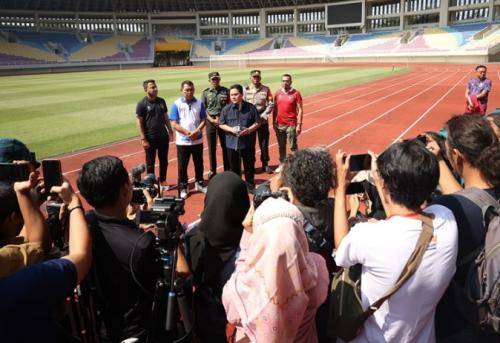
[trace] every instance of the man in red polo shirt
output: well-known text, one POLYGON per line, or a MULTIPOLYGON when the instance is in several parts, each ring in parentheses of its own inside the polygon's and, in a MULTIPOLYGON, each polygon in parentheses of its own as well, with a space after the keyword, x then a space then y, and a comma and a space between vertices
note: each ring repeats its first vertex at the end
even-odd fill
POLYGON ((277 91, 274 97, 273 124, 276 133, 279 149, 279 158, 280 166, 274 171, 278 173, 281 171, 286 155, 287 140, 290 145, 290 149, 292 152, 297 150, 297 138, 300 134, 302 130, 303 111, 302 104, 302 97, 299 91, 293 88, 292 87, 292 77, 288 74, 283 74, 281 80, 282 88, 277 91))

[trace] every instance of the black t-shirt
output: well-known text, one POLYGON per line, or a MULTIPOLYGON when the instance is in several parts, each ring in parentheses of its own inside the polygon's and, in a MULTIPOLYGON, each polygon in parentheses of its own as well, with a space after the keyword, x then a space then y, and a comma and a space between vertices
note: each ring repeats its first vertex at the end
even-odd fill
POLYGON ((113 341, 119 341, 131 337, 136 337, 143 341, 151 324, 151 311, 152 297, 142 290, 133 279, 130 269, 131 254, 134 249, 132 262, 133 270, 136 278, 149 292, 153 293, 156 280, 161 273, 161 268, 157 260, 157 253, 154 247, 155 236, 150 232, 144 233, 133 221, 117 219, 100 215, 94 212, 88 212, 87 219, 91 228, 93 239, 93 261, 92 273, 96 277, 99 296, 99 306, 103 313, 103 317, 108 335, 113 341))
POLYGON ((168 111, 166 103, 164 99, 159 97, 155 98, 155 100, 151 101, 145 96, 141 101, 138 102, 136 109, 136 115, 143 118, 145 135, 149 139, 162 139, 168 137, 168 132, 166 126, 165 113, 168 111))
MULTIPOLYGON (((484 240, 486 233, 486 228, 484 227, 483 216, 481 208, 472 201, 462 195, 456 194, 451 194, 438 197, 434 199, 433 204, 440 204, 450 209, 453 213, 457 222, 458 234, 458 253, 457 262, 481 245, 484 240)), ((436 328, 438 337, 444 337, 463 328, 467 323, 466 319, 461 316, 455 304, 455 295, 450 285, 443 297, 438 305, 436 315, 436 328)), ((467 274, 473 261, 458 268, 452 280, 463 289, 467 274)), ((495 199, 500 199, 500 189, 486 189, 485 191, 489 193, 495 199)))

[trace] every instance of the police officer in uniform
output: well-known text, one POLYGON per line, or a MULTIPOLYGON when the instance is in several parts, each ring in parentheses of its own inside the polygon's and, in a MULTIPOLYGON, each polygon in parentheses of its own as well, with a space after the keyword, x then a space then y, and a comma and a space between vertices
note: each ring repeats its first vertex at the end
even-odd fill
POLYGON ((226 87, 220 86, 220 76, 218 72, 214 71, 209 73, 208 76, 211 86, 203 91, 201 99, 205 106, 207 114, 206 123, 206 131, 209 154, 210 168, 209 179, 213 177, 216 173, 217 166, 216 155, 217 136, 218 136, 222 151, 224 171, 229 170, 229 164, 225 142, 225 132, 219 128, 219 120, 221 111, 224 106, 229 103, 229 91, 226 87))
POLYGON ((261 172, 272 173, 272 169, 268 166, 269 158, 269 136, 270 138, 268 120, 273 110, 273 96, 269 88, 261 83, 261 70, 252 70, 250 73, 250 79, 251 83, 245 87, 244 96, 244 100, 254 105, 257 109, 259 117, 260 125, 257 131, 257 135, 261 152, 260 157, 262 165, 261 172))

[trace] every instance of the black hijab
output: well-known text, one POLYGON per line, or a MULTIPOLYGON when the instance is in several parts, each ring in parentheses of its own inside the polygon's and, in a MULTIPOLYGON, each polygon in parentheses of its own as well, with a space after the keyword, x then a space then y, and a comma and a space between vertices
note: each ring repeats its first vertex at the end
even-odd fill
POLYGON ((201 220, 196 229, 196 233, 190 239, 190 265, 199 283, 219 274, 225 264, 235 253, 238 248, 243 230, 242 222, 250 206, 250 203, 245 183, 235 173, 227 171, 213 177, 208 186, 204 204, 204 210, 201 216, 201 220))

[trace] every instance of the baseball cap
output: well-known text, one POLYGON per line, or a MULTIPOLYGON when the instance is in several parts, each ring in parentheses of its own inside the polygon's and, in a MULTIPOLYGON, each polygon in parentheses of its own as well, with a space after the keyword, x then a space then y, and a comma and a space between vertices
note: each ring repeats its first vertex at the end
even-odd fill
POLYGON ((220 76, 218 72, 214 71, 215 72, 210 72, 208 75, 209 79, 216 78, 220 78, 220 76))
POLYGON ((261 76, 261 71, 259 70, 252 70, 250 73, 250 74, 252 77, 255 76, 261 76))
POLYGON ((35 158, 33 153, 29 151, 25 144, 18 140, 13 138, 0 138, 0 163, 11 163, 14 161, 25 160, 31 162, 37 168, 41 165, 35 158))

